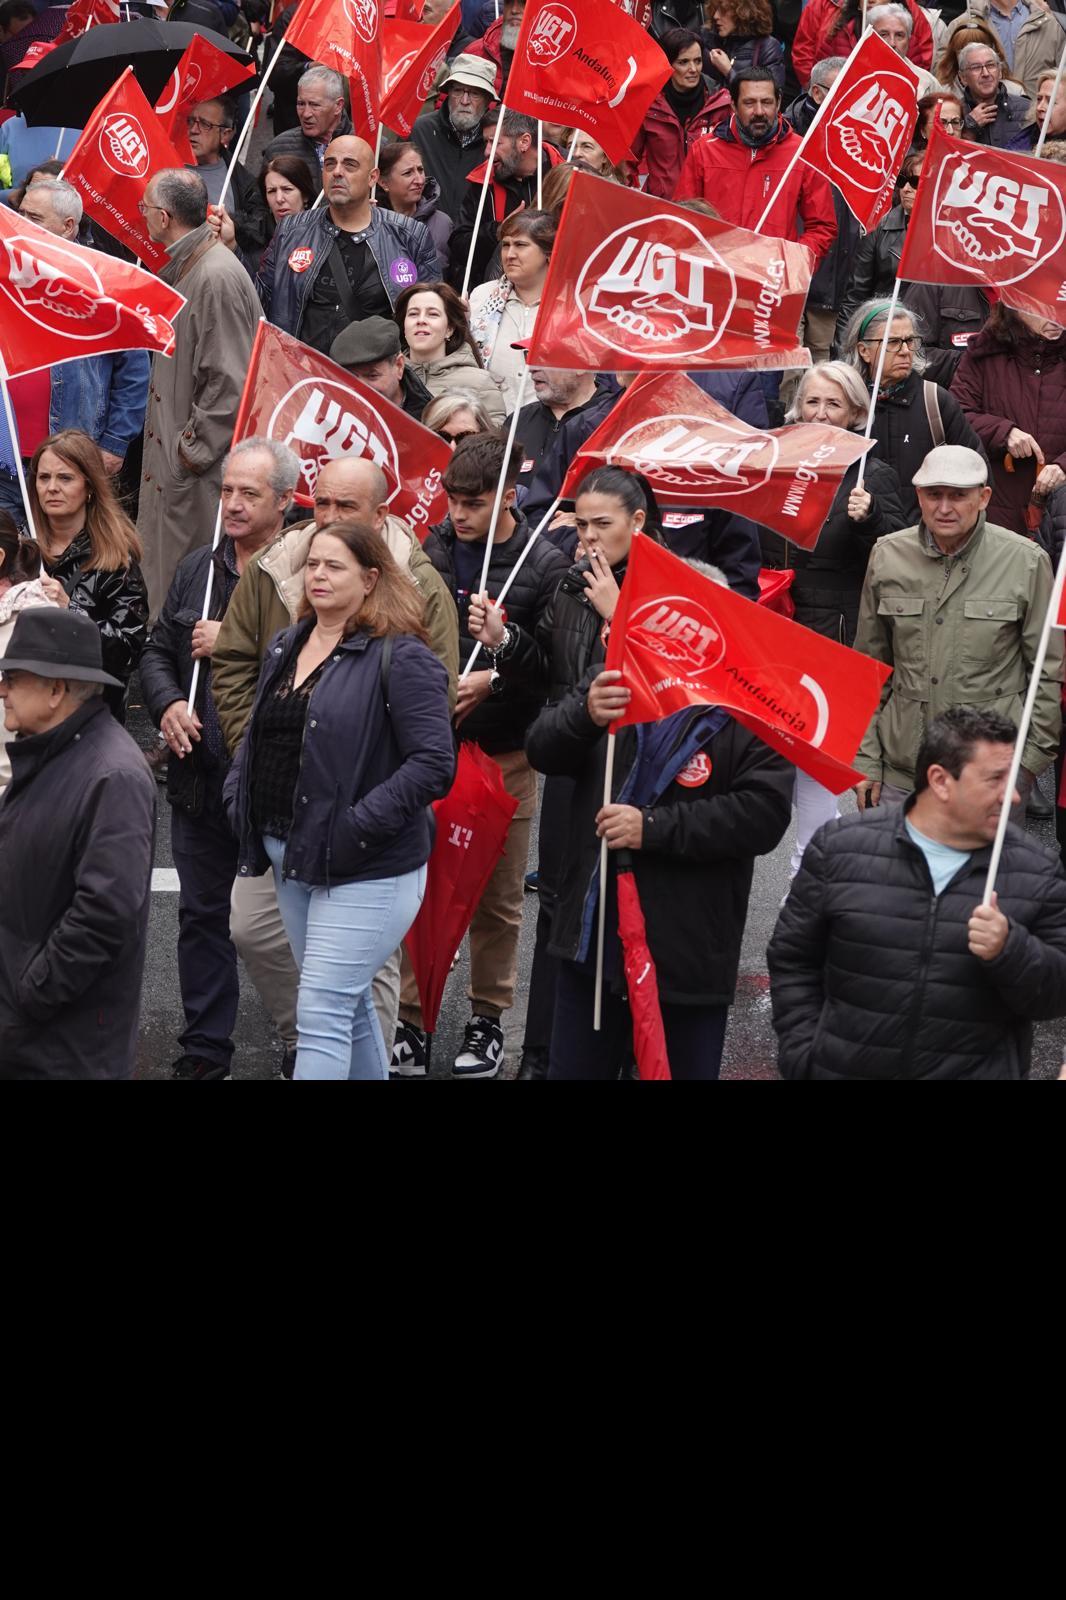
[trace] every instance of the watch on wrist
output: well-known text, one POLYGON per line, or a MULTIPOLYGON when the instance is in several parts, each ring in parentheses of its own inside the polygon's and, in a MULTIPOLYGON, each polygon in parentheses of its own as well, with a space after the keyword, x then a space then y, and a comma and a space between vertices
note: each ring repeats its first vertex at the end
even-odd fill
POLYGON ((490 696, 500 695, 504 687, 504 681, 501 674, 494 668, 490 671, 490 681, 489 690, 490 696))

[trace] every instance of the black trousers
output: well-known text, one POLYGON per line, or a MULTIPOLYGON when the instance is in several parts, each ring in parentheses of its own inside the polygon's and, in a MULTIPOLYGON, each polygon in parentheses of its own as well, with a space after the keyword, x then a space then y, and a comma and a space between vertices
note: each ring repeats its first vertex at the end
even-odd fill
POLYGON ((208 1062, 228 1066, 233 1054, 232 1034, 237 1020, 239 989, 237 954, 230 938, 230 898, 237 867, 238 847, 218 802, 206 806, 202 816, 194 818, 172 807, 172 851, 180 883, 179 902, 178 973, 186 1025, 179 1041, 182 1053, 208 1062))
MULTIPOLYGON (((592 975, 568 960, 557 962, 554 1015, 549 1072, 550 1081, 615 1081, 632 1058, 632 1021, 626 999, 605 989, 601 1032, 593 1030, 595 982, 592 975)), ((661 1009, 671 1074, 676 1081, 710 1081, 718 1079, 729 1008, 663 1004, 661 1009)))
POLYGON ((523 1049, 543 1051, 546 1058, 551 1041, 557 961, 549 952, 555 906, 563 871, 574 782, 572 778, 555 776, 545 779, 542 795, 538 837, 538 914, 523 1049))

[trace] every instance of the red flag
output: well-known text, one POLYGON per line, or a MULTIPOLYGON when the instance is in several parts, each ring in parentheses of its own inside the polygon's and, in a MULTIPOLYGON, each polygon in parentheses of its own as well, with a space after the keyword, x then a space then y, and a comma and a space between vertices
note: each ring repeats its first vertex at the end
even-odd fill
POLYGON ((425 896, 417 916, 404 942, 417 980, 424 1030, 435 1032, 444 989, 455 954, 463 940, 477 906, 506 845, 507 832, 519 802, 505 788, 499 766, 477 746, 465 741, 460 748, 455 780, 447 797, 433 804, 436 824, 435 844, 428 865, 425 896))
POLYGON ((234 441, 257 435, 278 439, 294 451, 304 466, 295 498, 300 505, 311 505, 319 472, 328 461, 346 457, 369 457, 383 469, 389 482, 389 510, 411 523, 421 539, 447 512, 447 498, 440 484, 452 454, 444 441, 327 358, 264 320, 258 326, 234 431, 234 441))
POLYGON ((0 206, 0 344, 8 375, 16 376, 89 355, 138 348, 169 355, 174 345, 173 320, 185 304, 184 296, 151 274, 118 259, 54 236, 7 207, 0 206))
POLYGON ((898 278, 949 285, 968 284, 997 292, 1008 306, 1062 324, 1066 318, 1066 169, 1056 163, 950 138, 934 123, 898 269, 898 278))
POLYGON ((610 629, 606 666, 621 671, 633 697, 625 716, 610 726, 659 720, 690 705, 714 704, 728 708, 738 721, 835 794, 861 781, 850 765, 876 709, 890 668, 736 595, 703 576, 648 537, 635 537, 620 598, 610 629))
POLYGON ((624 161, 651 104, 673 70, 661 48, 644 29, 609 0, 582 0, 569 5, 550 0, 542 4, 527 3, 504 96, 507 106, 532 117, 580 129, 596 140, 614 163, 624 161))
POLYGON ((379 0, 302 0, 286 32, 285 42, 306 55, 312 62, 329 67, 347 79, 350 85, 352 120, 358 134, 373 141, 377 135, 382 63, 381 12, 379 0))
POLYGON ((410 136, 413 124, 432 90, 439 70, 459 24, 460 8, 457 1, 436 28, 429 29, 417 22, 394 23, 386 31, 383 43, 383 84, 380 119, 386 126, 399 132, 406 138, 410 136))
POLYGON ((132 67, 128 66, 91 116, 67 160, 63 177, 80 193, 85 211, 139 258, 158 268, 169 260, 167 249, 151 240, 138 207, 151 176, 163 169, 184 166, 134 76, 132 67))
POLYGON ((912 140, 917 119, 918 81, 914 68, 870 29, 852 52, 800 144, 799 157, 835 186, 866 232, 872 230, 891 206, 895 182, 912 140))
POLYGON ((671 1075, 659 998, 656 968, 647 941, 646 926, 633 869, 620 867, 617 873, 618 924, 632 1025, 634 1053, 640 1080, 669 1080, 671 1075))
POLYGON ((197 34, 182 55, 169 83, 157 100, 155 109, 169 138, 182 156, 183 164, 196 166, 196 159, 189 142, 185 119, 192 106, 223 94, 256 74, 254 62, 243 66, 220 50, 201 35, 197 34))
POLYGON ((68 9, 65 23, 54 41, 57 46, 81 37, 93 26, 114 23, 121 21, 119 0, 74 0, 68 9))
POLYGON ((810 353, 801 347, 797 331, 811 277, 809 252, 800 243, 765 237, 579 171, 569 187, 528 354, 529 365, 597 371, 712 368, 775 369, 810 366, 810 353))
POLYGON ((425 0, 386 0, 384 12, 385 18, 417 22, 421 21, 425 0))
POLYGON ((846 469, 873 448, 873 441, 830 425, 802 423, 762 432, 739 420, 681 373, 639 376, 572 460, 560 497, 571 500, 583 477, 597 465, 616 464, 645 474, 661 503, 722 506, 737 511, 807 549, 814 548, 846 469))

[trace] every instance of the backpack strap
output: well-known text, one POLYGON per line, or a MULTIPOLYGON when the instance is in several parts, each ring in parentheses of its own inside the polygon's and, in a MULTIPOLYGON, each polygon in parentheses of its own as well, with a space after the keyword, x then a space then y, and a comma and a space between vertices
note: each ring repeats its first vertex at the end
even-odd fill
POLYGON ((390 634, 385 637, 380 657, 380 680, 387 714, 391 717, 391 707, 389 695, 389 688, 393 641, 393 636, 390 634))
POLYGON ((945 445, 946 437, 940 410, 938 386, 929 380, 924 380, 923 387, 925 409, 934 447, 945 445))

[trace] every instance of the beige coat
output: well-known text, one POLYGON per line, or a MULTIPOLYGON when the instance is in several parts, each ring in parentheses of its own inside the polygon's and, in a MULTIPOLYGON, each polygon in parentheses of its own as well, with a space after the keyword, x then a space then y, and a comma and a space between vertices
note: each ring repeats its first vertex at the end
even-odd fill
MULTIPOLYGON (((971 542, 953 560, 931 553, 922 525, 881 537, 872 549, 862 594, 855 649, 890 665, 893 671, 884 688, 880 706, 860 746, 855 765, 864 776, 903 788, 913 787, 918 746, 928 721, 954 704, 1001 712, 1017 726, 1051 595, 1053 576, 1048 557, 1036 543, 985 520, 983 512, 971 542)), ((1063 633, 1053 629, 1021 764, 1038 776, 1057 756, 1062 723, 1060 697, 1063 674, 1063 633)))
POLYGON ((138 529, 144 544, 143 574, 147 583, 151 617, 157 617, 180 559, 212 538, 219 504, 222 460, 229 449, 260 308, 251 280, 235 255, 217 242, 202 248, 213 237, 206 224, 183 237, 170 251, 170 261, 159 275, 186 296, 187 303, 175 320, 176 341, 173 356, 153 358, 146 414, 138 529))
MULTIPOLYGON (((1031 5, 1029 19, 1024 23, 1016 41, 1009 76, 1021 84, 1024 93, 1035 99, 1038 79, 1042 72, 1056 70, 1066 39, 1055 18, 1046 10, 1031 5)), ((969 25, 969 15, 985 23, 990 7, 990 0, 969 0, 968 10, 958 17, 948 30, 949 39, 956 31, 969 25)), ((992 24, 987 25, 996 33, 992 24)))
MULTIPOLYGON (((294 623, 304 594, 304 569, 315 524, 311 521, 290 528, 249 562, 234 591, 212 654, 211 690, 229 752, 235 751, 250 717, 258 681, 261 659, 272 636, 294 623)), ((394 559, 409 570, 425 601, 425 623, 431 647, 449 673, 449 706, 454 711, 459 667, 458 616, 450 591, 402 519, 389 516, 383 533, 394 559)))
MULTIPOLYGON (((469 394, 482 405, 494 426, 500 426, 506 419, 508 412, 500 381, 492 374, 477 364, 469 347, 464 344, 460 349, 436 362, 421 364, 407 357, 407 365, 417 376, 435 398, 458 393, 469 394)), ((534 398, 530 389, 526 400, 534 398)))

